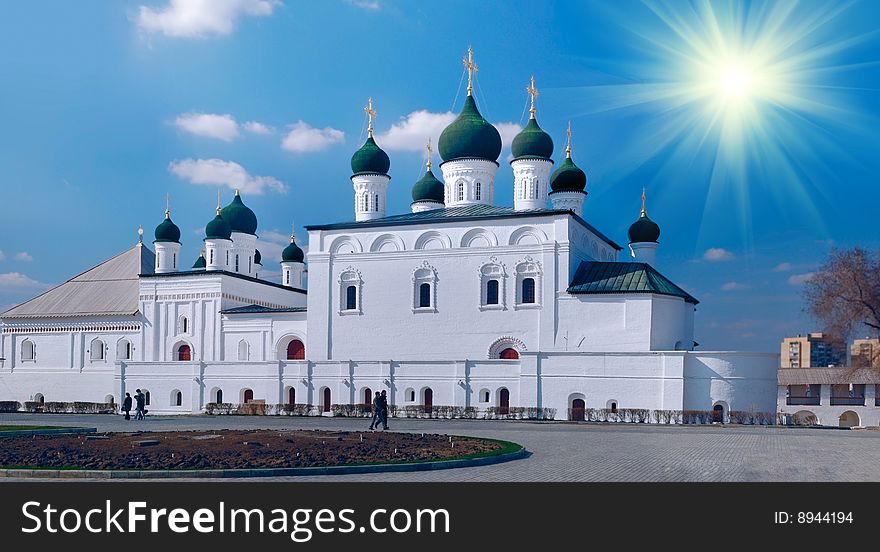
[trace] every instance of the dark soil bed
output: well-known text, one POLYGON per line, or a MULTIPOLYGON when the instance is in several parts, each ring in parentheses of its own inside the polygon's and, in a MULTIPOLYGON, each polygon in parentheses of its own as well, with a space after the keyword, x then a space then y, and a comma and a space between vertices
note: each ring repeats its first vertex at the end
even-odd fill
POLYGON ((11 437, 0 439, 0 468, 144 469, 218 469, 287 468, 397 462, 419 462, 489 455, 510 451, 514 444, 468 437, 452 437, 452 443, 448 435, 356 432, 241 430, 243 431, 106 433, 102 434, 11 437))

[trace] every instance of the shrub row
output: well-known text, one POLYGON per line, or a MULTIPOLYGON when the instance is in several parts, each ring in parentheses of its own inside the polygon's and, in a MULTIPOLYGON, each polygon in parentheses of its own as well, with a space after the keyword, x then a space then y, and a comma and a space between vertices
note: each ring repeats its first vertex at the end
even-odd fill
MULTIPOLYGON (((512 407, 505 409, 498 407, 490 407, 485 410, 480 410, 475 407, 436 405, 427 408, 423 405, 389 405, 389 417, 396 418, 457 419, 527 419, 531 420, 542 419, 551 420, 555 418, 556 408, 512 407)), ((269 404, 253 402, 244 404, 224 403, 207 403, 205 409, 208 415, 272 415, 305 416, 321 415, 320 407, 309 404, 269 404)), ((372 417, 372 409, 371 405, 353 404, 331 404, 330 411, 333 416, 344 417, 372 417)))
POLYGON ((31 413, 62 413, 85 414, 111 414, 116 413, 118 409, 118 405, 111 403, 81 402, 83 401, 67 402, 54 401, 40 402, 29 401, 24 403, 24 411, 31 413))
MULTIPOLYGON (((609 409, 602 409, 584 408, 583 412, 585 421, 596 422, 641 423, 674 424, 708 424, 714 421, 715 412, 709 410, 661 410, 639 409, 617 409, 613 411, 609 409)), ((771 425, 784 423, 784 415, 771 412, 730 411, 728 415, 728 422, 736 424, 757 425, 771 425)), ((570 420, 576 412, 570 409, 569 414, 570 420)))
POLYGON ((0 401, 0 412, 7 413, 13 412, 17 412, 22 406, 20 402, 14 401, 0 401))

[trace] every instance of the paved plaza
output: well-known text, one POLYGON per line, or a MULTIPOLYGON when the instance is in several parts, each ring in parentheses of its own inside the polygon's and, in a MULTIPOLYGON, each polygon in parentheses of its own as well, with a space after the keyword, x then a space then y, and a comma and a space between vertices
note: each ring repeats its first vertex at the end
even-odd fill
MULTIPOLYGON (((261 478, 253 481, 438 481, 474 482, 553 481, 658 482, 667 481, 710 482, 765 481, 880 481, 880 431, 732 426, 673 426, 504 421, 391 419, 392 431, 423 432, 496 438, 521 443, 531 452, 530 457, 498 465, 435 471, 349 475, 261 478)), ((23 424, 96 427, 98 431, 255 429, 259 428, 288 429, 364 430, 370 422, 366 419, 217 416, 148 417, 144 422, 127 421, 117 416, 95 415, 0 414, 0 424, 23 424)))

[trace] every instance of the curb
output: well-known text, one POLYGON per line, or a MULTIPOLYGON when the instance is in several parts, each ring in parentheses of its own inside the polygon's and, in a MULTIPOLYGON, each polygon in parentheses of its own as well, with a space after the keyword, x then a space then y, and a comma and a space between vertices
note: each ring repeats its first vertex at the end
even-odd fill
POLYGON ((69 479, 95 478, 100 479, 163 479, 186 478, 242 478, 321 475, 337 475, 424 471, 492 465, 529 457, 530 453, 521 446, 517 451, 479 458, 446 460, 430 462, 344 466, 290 468, 224 469, 190 470, 92 470, 24 469, 0 469, 0 478, 69 479))
POLYGON ((58 429, 19 430, 11 431, 0 431, 0 438, 7 437, 29 436, 36 435, 76 434, 97 433, 97 428, 60 428, 58 429))

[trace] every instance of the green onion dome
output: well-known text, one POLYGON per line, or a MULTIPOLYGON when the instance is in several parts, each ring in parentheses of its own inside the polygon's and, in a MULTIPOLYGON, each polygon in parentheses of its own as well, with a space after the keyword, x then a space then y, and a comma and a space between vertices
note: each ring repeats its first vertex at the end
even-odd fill
POLYGON ((192 267, 193 270, 202 270, 206 269, 206 261, 203 252, 195 262, 192 267))
POLYGON ((511 150, 514 159, 528 157, 550 159, 553 152, 553 142, 551 137, 539 127, 535 118, 530 118, 528 124, 521 132, 517 134, 512 143, 511 150))
POLYGON ((165 214, 165 218, 156 228, 154 233, 155 237, 154 243, 159 242, 169 242, 180 243, 181 232, 177 225, 172 222, 170 218, 170 211, 166 210, 165 214))
POLYGON ((236 190, 234 199, 230 204, 221 209, 220 215, 229 225, 232 231, 255 235, 257 227, 257 219, 254 213, 251 209, 244 205, 238 191, 236 190))
POLYGON ((413 185, 412 192, 413 202, 427 201, 431 201, 440 203, 444 203, 445 197, 445 188, 443 183, 436 178, 429 167, 424 176, 413 185))
POLYGON ((642 210, 640 218, 629 227, 628 234, 630 243, 651 242, 657 242, 660 235, 660 229, 658 225, 649 218, 644 210, 642 210))
POLYGON ((223 239, 227 240, 231 239, 232 230, 230 226, 222 216, 221 211, 218 207, 216 217, 205 226, 206 234, 206 239, 223 239))
POLYGON ((584 172, 573 163, 571 157, 566 157, 565 162, 555 170, 550 179, 550 185, 552 192, 573 191, 577 191, 584 192, 587 182, 587 178, 584 172))
POLYGON ((390 167, 390 160, 388 156, 376 143, 371 133, 362 147, 355 152, 351 159, 351 167, 353 174, 374 173, 381 174, 386 176, 390 167))
POLYGON ((301 263, 304 262, 304 252, 295 242, 293 235, 291 238, 291 242, 282 252, 282 262, 297 262, 301 263))
POLYGON ((261 254, 259 250, 255 250, 253 261, 256 264, 261 264, 261 254))
POLYGON ((502 146, 501 138, 497 129, 482 117, 472 96, 467 95, 463 109, 458 117, 442 131, 439 140, 439 153, 444 161, 460 158, 475 158, 496 161, 501 152, 502 146))

